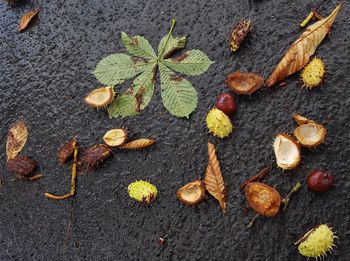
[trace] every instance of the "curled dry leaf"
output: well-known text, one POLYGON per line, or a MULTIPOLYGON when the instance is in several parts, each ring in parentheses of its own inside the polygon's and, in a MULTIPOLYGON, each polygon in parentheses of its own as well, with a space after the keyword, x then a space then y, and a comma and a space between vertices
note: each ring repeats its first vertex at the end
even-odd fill
POLYGON ((90 147, 86 150, 82 159, 83 164, 87 165, 89 169, 93 169, 94 168, 108 158, 112 153, 112 148, 104 144, 99 144, 90 147))
POLYGON ((197 180, 187 184, 179 189, 176 194, 177 198, 186 205, 190 205, 189 206, 198 204, 200 202, 204 199, 205 195, 205 189, 201 180, 197 180))
POLYGON ((236 52, 239 48, 241 44, 251 29, 251 21, 249 20, 243 20, 239 22, 239 23, 232 31, 230 39, 230 48, 232 52, 236 52))
POLYGON ((19 29, 18 27, 19 32, 23 32, 28 26, 31 21, 37 16, 40 10, 39 8, 32 10, 26 13, 22 16, 19 25, 19 29))
POLYGON ((294 114, 293 117, 299 125, 294 131, 293 133, 301 145, 308 148, 312 148, 324 143, 327 133, 327 131, 325 127, 321 124, 317 123, 302 116, 298 114, 294 114))
POLYGON ((106 132, 106 133, 103 137, 104 142, 109 146, 113 147, 117 147, 122 145, 127 141, 128 135, 125 129, 121 128, 116 128, 118 129, 113 129, 106 132))
POLYGON ((297 141, 296 141, 288 135, 283 133, 281 133, 276 136, 273 146, 274 151, 276 158, 276 162, 279 167, 283 169, 288 170, 296 168, 299 164, 301 160, 301 154, 300 147, 297 141))
POLYGON ((11 172, 15 173, 17 178, 22 179, 29 178, 33 173, 35 170, 37 166, 37 162, 31 158, 27 156, 18 156, 13 159, 8 160, 6 164, 7 170, 11 172))
POLYGON ((7 135, 6 146, 7 161, 15 158, 21 151, 25 145, 27 140, 28 135, 28 131, 24 121, 20 120, 11 126, 9 130, 7 135))
POLYGON ((74 149, 76 147, 77 143, 76 139, 73 139, 69 141, 64 143, 59 149, 58 152, 58 160, 61 165, 65 164, 68 159, 73 155, 74 149))
POLYGON ((91 107, 99 109, 100 108, 104 108, 111 104, 114 99, 115 95, 115 94, 114 90, 112 86, 107 86, 109 87, 103 87, 96 89, 92 91, 85 97, 85 101, 87 105, 91 106, 91 107))
POLYGON ((226 79, 226 83, 229 89, 233 92, 240 95, 250 95, 265 85, 264 79, 260 76, 253 73, 241 72, 237 71, 229 74, 228 75, 226 79))
POLYGON ((276 83, 283 80, 290 75, 295 73, 302 69, 309 61, 311 56, 313 55, 317 48, 329 31, 335 19, 343 4, 339 4, 333 11, 329 16, 309 26, 302 34, 292 45, 288 50, 266 82, 268 87, 272 86, 276 83))
POLYGON ((226 191, 223 177, 221 171, 219 163, 219 160, 217 159, 215 147, 211 142, 208 142, 208 148, 209 162, 206 170, 204 182, 207 190, 211 195, 219 201, 221 208, 225 213, 226 211, 227 204, 226 201, 226 191))
POLYGON ((129 142, 119 147, 119 148, 124 149, 142 149, 148 147, 152 145, 157 142, 153 139, 143 138, 141 138, 129 142))
POLYGON ((263 183, 255 182, 251 182, 245 186, 245 195, 249 205, 253 210, 261 215, 269 217, 275 216, 278 212, 282 202, 282 198, 279 193, 276 189, 267 185, 263 183))

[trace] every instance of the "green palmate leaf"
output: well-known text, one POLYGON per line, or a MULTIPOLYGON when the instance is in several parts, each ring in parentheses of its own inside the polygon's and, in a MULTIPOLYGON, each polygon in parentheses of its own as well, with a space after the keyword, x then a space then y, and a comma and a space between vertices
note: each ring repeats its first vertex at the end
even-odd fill
POLYGON ((186 46, 186 36, 180 37, 174 37, 170 34, 167 45, 165 46, 167 35, 163 37, 160 43, 159 42, 158 50, 159 58, 164 59, 169 57, 175 52, 182 49, 186 46), (161 50, 163 50, 163 51, 162 55, 160 55, 161 50))
POLYGON ((155 78, 156 69, 155 66, 149 66, 146 70, 133 81, 133 94, 136 100, 137 104, 137 110, 139 111, 144 109, 149 103, 152 97, 154 92, 155 78))
POLYGON ((125 32, 122 32, 121 35, 122 42, 130 53, 136 56, 141 57, 146 59, 155 60, 157 57, 152 47, 148 41, 148 40, 141 36, 134 36, 130 38, 125 32))
POLYGON ((109 85, 114 85, 122 83, 127 79, 131 78, 138 74, 142 72, 148 64, 148 61, 140 58, 131 57, 125 54, 118 53, 114 54, 108 56, 104 58, 97 64, 96 69, 92 72, 95 76, 102 84, 109 85))
POLYGON ((112 103, 108 108, 107 110, 110 118, 115 117, 122 117, 122 118, 130 116, 134 116, 138 114, 135 103, 136 103, 135 99, 132 93, 128 93, 120 95, 112 102, 112 103))
POLYGON ((162 63, 171 69, 172 69, 178 72, 188 75, 199 75, 205 72, 210 66, 214 62, 210 60, 206 54, 199 50, 192 50, 186 52, 179 56, 175 58, 170 58, 162 61, 162 63))
POLYGON ((197 106, 198 100, 197 92, 196 91, 190 82, 183 78, 174 74, 171 70, 160 63, 159 67, 161 82, 161 94, 164 106, 172 115, 179 117, 188 117, 194 110, 197 106))

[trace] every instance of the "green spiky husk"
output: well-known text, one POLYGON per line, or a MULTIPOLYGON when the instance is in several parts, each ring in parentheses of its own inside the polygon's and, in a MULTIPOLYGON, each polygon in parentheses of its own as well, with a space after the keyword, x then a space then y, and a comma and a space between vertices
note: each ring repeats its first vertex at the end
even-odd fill
POLYGON ((310 63, 306 65, 301 74, 302 79, 304 84, 307 88, 313 88, 318 86, 321 84, 325 74, 325 66, 322 60, 318 58, 314 57, 316 58, 312 59, 310 63))
POLYGON ((220 138, 223 138, 227 136, 232 132, 233 128, 233 126, 230 119, 225 113, 220 110, 216 108, 214 108, 208 112, 206 119, 207 126, 210 132, 214 135, 220 138))
POLYGON ((141 180, 131 183, 128 187, 128 193, 130 197, 135 199, 138 201, 145 203, 150 203, 155 200, 156 197, 158 192, 156 187, 152 184, 146 181, 141 180))

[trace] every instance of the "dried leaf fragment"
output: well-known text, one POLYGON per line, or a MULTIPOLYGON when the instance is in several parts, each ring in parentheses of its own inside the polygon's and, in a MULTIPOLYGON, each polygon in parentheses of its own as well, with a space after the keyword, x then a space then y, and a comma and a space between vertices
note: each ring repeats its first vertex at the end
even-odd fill
POLYGON ((37 162, 30 157, 26 156, 18 156, 13 159, 8 160, 6 164, 6 167, 9 172, 11 172, 15 173, 17 178, 21 179, 25 179, 30 177, 33 173, 35 170, 37 166, 37 162))
POLYGON ((265 85, 265 83, 264 79, 260 76, 253 73, 243 72, 244 73, 238 71, 228 74, 228 75, 226 79, 226 83, 229 89, 233 92, 240 95, 250 95, 265 85))
POLYGON ((19 29, 18 27, 19 32, 23 32, 28 26, 33 19, 34 18, 37 16, 40 10, 38 7, 37 9, 35 9, 25 13, 21 18, 19 25, 19 29))
POLYGON ((68 159, 73 155, 74 149, 76 147, 77 143, 76 139, 73 139, 69 141, 64 143, 59 149, 58 152, 58 160, 61 165, 65 164, 68 159))
POLYGON ((311 56, 313 55, 317 48, 329 31, 335 19, 343 4, 339 4, 332 12, 329 16, 309 26, 292 45, 288 50, 266 82, 268 87, 272 86, 276 83, 283 80, 290 75, 295 73, 302 69, 309 61, 311 56))
POLYGON ((208 141, 208 154, 209 162, 206 171, 204 180, 205 186, 208 192, 215 198, 219 201, 221 208, 223 212, 226 212, 227 203, 226 202, 226 190, 218 159, 217 159, 215 147, 212 143, 208 141))
POLYGON ((153 139, 143 138, 141 138, 129 142, 119 147, 119 148, 124 149, 142 149, 148 147, 152 145, 157 142, 153 139))
POLYGON ((191 206, 191 205, 195 205, 202 201, 204 199, 205 195, 205 189, 201 180, 196 180, 185 185, 178 190, 176 194, 177 198, 186 205, 191 206))
POLYGON ((21 151, 25 145, 27 140, 28 135, 28 131, 24 121, 20 120, 11 126, 9 130, 7 135, 6 146, 7 161, 15 158, 21 151))
POLYGON ((116 128, 118 129, 113 129, 106 132, 106 133, 103 137, 104 142, 109 146, 113 147, 117 147, 122 145, 127 141, 128 135, 125 129, 121 128, 116 128))
POLYGON ((232 31, 230 39, 230 48, 232 52, 236 52, 239 48, 241 44, 251 29, 251 21, 249 20, 243 20, 239 22, 239 23, 232 31))
POLYGON ((269 217, 275 216, 278 212, 282 202, 282 198, 277 190, 263 183, 257 182, 250 182, 245 187, 245 195, 249 205, 253 210, 261 215, 269 217))

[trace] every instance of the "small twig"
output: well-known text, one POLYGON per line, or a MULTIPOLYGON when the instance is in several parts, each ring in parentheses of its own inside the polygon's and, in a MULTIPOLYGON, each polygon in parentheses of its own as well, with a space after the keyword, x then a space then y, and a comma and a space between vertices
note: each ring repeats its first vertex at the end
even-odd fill
POLYGON ((253 182, 257 180, 260 180, 265 176, 271 171, 271 167, 266 167, 257 174, 247 180, 243 183, 241 184, 240 189, 243 189, 248 183, 253 182))
POLYGON ((316 8, 311 11, 305 19, 304 19, 300 25, 300 27, 304 27, 308 24, 311 19, 315 17, 317 19, 321 20, 322 18, 317 12, 317 10, 328 0, 323 0, 316 8))
POLYGON ((31 177, 29 177, 30 182, 31 181, 34 181, 42 178, 43 176, 43 174, 37 174, 31 177))
POLYGON ((282 202, 284 205, 283 211, 285 211, 292 195, 300 189, 302 185, 300 184, 302 183, 298 182, 296 184, 290 192, 282 201, 282 202))
POLYGON ((71 183, 71 187, 70 192, 64 195, 60 196, 59 196, 46 192, 44 195, 48 198, 59 200, 62 200, 67 199, 73 196, 74 196, 75 192, 76 184, 77 168, 78 158, 78 147, 75 147, 74 150, 74 159, 72 169, 71 183))
POLYGON ((256 220, 256 219, 260 217, 260 214, 256 213, 254 217, 253 218, 246 227, 248 229, 250 229, 254 224, 256 220))

